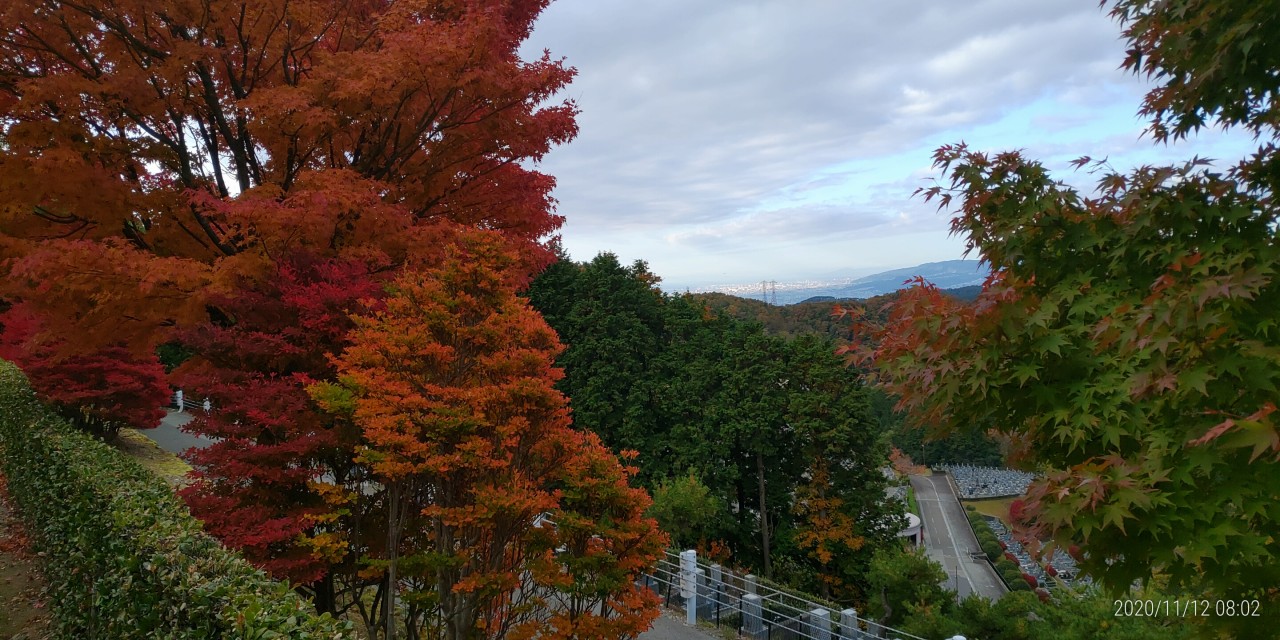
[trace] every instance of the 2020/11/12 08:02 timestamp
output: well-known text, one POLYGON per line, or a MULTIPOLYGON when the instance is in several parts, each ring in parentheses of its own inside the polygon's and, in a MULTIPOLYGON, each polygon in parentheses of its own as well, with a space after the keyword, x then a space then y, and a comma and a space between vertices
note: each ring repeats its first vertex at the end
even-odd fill
POLYGON ((1117 600, 1113 601, 1115 606, 1114 617, 1260 617, 1260 600, 1210 600, 1206 599, 1170 600, 1117 600))

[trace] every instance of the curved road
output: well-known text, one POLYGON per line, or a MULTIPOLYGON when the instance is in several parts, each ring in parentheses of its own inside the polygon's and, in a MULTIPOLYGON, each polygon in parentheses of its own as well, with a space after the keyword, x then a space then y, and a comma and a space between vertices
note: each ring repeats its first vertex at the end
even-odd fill
POLYGON ((159 425, 153 429, 139 432, 154 441, 165 451, 179 455, 189 448, 201 448, 214 441, 207 438, 191 434, 181 431, 181 427, 191 420, 193 416, 190 412, 178 412, 170 409, 159 425))
POLYGON ((946 586, 956 591, 960 600, 974 592, 990 600, 998 599, 1008 590, 985 558, 968 523, 963 509, 946 475, 936 472, 930 476, 910 476, 923 523, 923 536, 928 557, 942 564, 950 577, 946 586))

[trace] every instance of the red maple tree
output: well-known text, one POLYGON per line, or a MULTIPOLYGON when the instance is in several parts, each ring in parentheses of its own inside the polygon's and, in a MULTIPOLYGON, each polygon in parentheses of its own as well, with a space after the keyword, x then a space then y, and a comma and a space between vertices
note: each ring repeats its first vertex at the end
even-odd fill
POLYGON ((187 453, 195 469, 193 483, 181 492, 195 515, 205 521, 206 530, 272 574, 314 588, 320 608, 331 611, 336 605, 333 582, 324 580, 345 555, 319 549, 314 545, 331 524, 323 515, 332 512, 324 497, 313 490, 313 481, 326 474, 340 484, 351 481, 356 435, 334 427, 333 420, 314 406, 305 391, 307 384, 334 374, 328 357, 342 347, 352 324, 347 314, 360 308, 360 301, 380 295, 378 272, 385 264, 320 258, 298 254, 285 261, 272 281, 249 280, 232 296, 210 298, 226 320, 206 323, 177 333, 180 343, 197 354, 174 372, 175 382, 201 397, 208 397, 216 410, 207 414, 197 413, 188 430, 216 439, 212 445, 187 453))
POLYGON ((24 370, 32 380, 33 388, 43 400, 56 408, 75 425, 104 437, 114 436, 122 427, 155 428, 165 414, 163 407, 169 396, 164 369, 154 354, 138 355, 118 344, 98 348, 89 353, 65 355, 58 352, 61 340, 42 336, 40 316, 27 304, 17 304, 0 315, 0 358, 12 361, 24 370))

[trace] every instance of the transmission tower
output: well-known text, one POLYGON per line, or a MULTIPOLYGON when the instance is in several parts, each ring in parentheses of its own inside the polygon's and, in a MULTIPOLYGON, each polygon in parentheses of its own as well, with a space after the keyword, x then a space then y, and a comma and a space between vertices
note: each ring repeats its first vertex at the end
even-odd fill
POLYGON ((762 281, 761 284, 762 302, 776 306, 777 302, 776 291, 776 281, 762 281))

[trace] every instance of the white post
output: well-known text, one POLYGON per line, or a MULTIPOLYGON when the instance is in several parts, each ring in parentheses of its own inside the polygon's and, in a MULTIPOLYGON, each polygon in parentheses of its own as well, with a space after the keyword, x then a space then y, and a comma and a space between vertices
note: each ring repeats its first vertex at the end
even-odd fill
POLYGON ((680 573, 681 583, 681 596, 685 598, 686 618, 687 624, 696 626, 697 621, 696 614, 698 582, 696 556, 696 550, 687 550, 680 553, 681 569, 680 573))

